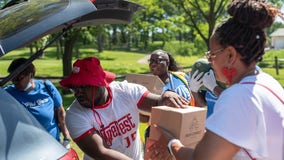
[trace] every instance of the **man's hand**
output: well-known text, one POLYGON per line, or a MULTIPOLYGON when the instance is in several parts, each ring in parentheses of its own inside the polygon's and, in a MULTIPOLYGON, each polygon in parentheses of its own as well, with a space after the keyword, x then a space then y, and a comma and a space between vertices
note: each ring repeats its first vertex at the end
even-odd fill
POLYGON ((189 105, 189 101, 185 98, 172 91, 165 91, 162 96, 162 104, 165 105, 177 108, 184 108, 189 105))
POLYGON ((191 77, 189 73, 190 80, 190 84, 189 84, 191 92, 198 92, 198 91, 203 84, 202 78, 201 78, 203 74, 203 72, 202 72, 198 74, 198 70, 196 70, 191 77))
POLYGON ((203 79, 203 84, 205 87, 213 92, 214 92, 214 89, 217 85, 216 80, 214 73, 215 72, 211 69, 209 72, 205 73, 202 79, 203 79))

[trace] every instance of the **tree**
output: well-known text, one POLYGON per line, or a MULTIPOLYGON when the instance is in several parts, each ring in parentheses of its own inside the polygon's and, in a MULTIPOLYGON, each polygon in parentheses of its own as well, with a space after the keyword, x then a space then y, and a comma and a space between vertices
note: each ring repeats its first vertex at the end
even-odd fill
POLYGON ((79 28, 75 28, 68 31, 67 32, 65 36, 64 34, 63 41, 64 48, 63 52, 63 56, 62 60, 63 64, 63 76, 66 76, 70 74, 72 70, 72 59, 73 47, 74 47, 77 40, 79 36, 81 29, 79 28))
MULTIPOLYGON (((176 11, 176 8, 170 2, 166 3, 166 2, 161 3, 161 1, 159 0, 135 0, 135 2, 143 6, 146 9, 144 9, 138 13, 135 14, 136 16, 131 24, 132 29, 136 28, 140 34, 140 39, 139 39, 143 44, 143 48, 146 52, 148 50, 148 46, 149 42, 157 40, 161 40, 164 44, 172 38, 177 34, 173 31, 177 30, 177 26, 174 22, 172 17, 179 15, 179 13, 175 11, 175 14, 170 14, 170 16, 166 10, 171 10, 176 11)), ((134 31, 133 29, 132 32, 134 31)))
POLYGON ((207 46, 209 49, 209 39, 215 27, 216 23, 217 23, 224 18, 225 13, 225 9, 229 1, 230 0, 208 0, 204 1, 192 0, 174 0, 172 1, 177 7, 182 9, 185 15, 185 19, 184 24, 188 26, 193 29, 195 34, 199 36, 204 42, 207 46))
MULTIPOLYGON (((207 46, 208 50, 209 48, 209 39, 216 25, 217 24, 225 18, 227 17, 226 8, 230 0, 208 0, 204 1, 194 0, 174 0, 171 2, 175 4, 177 8, 181 8, 183 11, 185 19, 184 24, 188 26, 194 30, 194 34, 202 39, 207 46)), ((270 0, 271 3, 279 7, 283 4, 284 0, 270 0)))

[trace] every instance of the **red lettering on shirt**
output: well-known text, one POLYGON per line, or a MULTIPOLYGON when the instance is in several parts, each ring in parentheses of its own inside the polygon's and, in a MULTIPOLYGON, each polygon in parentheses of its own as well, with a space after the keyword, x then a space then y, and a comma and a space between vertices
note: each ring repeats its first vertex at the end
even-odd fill
MULTIPOLYGON (((111 122, 110 124, 106 126, 101 129, 100 130, 101 135, 108 145, 111 146, 113 138, 124 135, 125 134, 129 132, 134 128, 135 128, 136 124, 132 122, 132 117, 129 112, 128 114, 120 118, 116 121, 111 122)), ((125 143, 127 143, 127 147, 129 147, 130 143, 129 141, 125 143)), ((133 140, 133 137, 132 138, 133 140)))

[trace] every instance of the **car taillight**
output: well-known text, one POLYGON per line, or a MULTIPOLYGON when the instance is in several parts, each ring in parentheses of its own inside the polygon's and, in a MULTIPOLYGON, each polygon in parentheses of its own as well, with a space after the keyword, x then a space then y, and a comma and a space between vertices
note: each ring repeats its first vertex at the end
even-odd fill
POLYGON ((60 160, 79 160, 79 158, 75 150, 71 148, 64 156, 59 159, 60 160))

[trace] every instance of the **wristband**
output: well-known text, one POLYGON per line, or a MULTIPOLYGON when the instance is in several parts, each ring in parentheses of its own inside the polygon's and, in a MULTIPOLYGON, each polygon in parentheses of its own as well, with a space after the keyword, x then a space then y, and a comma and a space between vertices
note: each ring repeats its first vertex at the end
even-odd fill
POLYGON ((180 140, 176 139, 171 139, 168 143, 167 148, 168 146, 169 153, 173 156, 175 155, 173 154, 171 146, 172 144, 173 143, 180 140))

